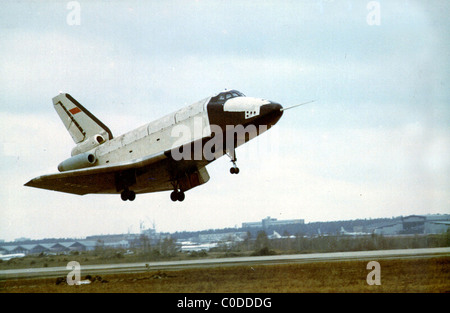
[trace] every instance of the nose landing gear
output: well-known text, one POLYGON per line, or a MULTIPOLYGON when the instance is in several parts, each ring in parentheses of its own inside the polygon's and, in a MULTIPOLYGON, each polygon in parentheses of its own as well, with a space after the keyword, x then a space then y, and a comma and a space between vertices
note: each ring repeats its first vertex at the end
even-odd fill
POLYGON ((179 188, 179 184, 178 181, 173 181, 172 184, 174 190, 170 195, 170 197, 173 202, 180 201, 180 202, 184 201, 185 197, 185 193, 179 188))
POLYGON ((236 164, 236 162, 237 160, 235 151, 233 151, 231 155, 229 152, 226 153, 228 157, 230 157, 232 164, 233 162, 233 167, 230 168, 230 173, 233 174, 238 174, 240 171, 236 164))

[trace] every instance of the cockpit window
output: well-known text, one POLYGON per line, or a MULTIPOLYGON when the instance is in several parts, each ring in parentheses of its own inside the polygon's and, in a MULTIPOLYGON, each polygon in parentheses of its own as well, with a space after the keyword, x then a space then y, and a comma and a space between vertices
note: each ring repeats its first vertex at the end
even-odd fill
POLYGON ((218 103, 223 104, 227 101, 226 100, 237 97, 244 97, 246 96, 242 93, 236 90, 227 90, 220 93, 214 97, 212 97, 210 102, 213 103, 218 103))

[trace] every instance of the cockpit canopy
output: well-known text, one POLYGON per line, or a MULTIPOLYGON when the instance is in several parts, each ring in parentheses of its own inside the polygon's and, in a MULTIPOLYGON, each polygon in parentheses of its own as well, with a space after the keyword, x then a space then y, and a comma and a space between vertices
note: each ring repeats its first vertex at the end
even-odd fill
POLYGON ((244 97, 246 96, 242 93, 236 90, 226 90, 222 92, 211 98, 210 103, 219 103, 223 104, 224 103, 229 99, 237 97, 244 97))

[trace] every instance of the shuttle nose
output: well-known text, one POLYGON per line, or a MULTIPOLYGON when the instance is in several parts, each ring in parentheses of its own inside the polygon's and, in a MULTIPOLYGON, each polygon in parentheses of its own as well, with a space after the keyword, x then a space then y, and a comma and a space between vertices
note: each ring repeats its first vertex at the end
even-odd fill
POLYGON ((277 111, 282 112, 283 107, 282 106, 281 104, 275 102, 271 102, 269 105, 271 110, 275 112, 277 111))
POLYGON ((272 102, 271 100, 271 102, 262 106, 261 107, 261 115, 269 126, 273 125, 280 119, 283 114, 283 108, 280 103, 272 102))
POLYGON ((281 116, 283 113, 283 108, 280 103, 272 102, 272 101, 268 104, 266 104, 261 107, 262 115, 270 114, 273 115, 277 115, 281 116))

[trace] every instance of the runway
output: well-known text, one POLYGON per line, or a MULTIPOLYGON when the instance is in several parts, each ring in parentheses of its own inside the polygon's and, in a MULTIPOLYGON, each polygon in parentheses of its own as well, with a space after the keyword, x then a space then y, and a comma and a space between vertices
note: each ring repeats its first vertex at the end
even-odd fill
MULTIPOLYGON (((247 266, 258 265, 285 264, 306 263, 326 261, 334 261, 367 260, 379 261, 385 259, 424 258, 442 256, 450 256, 450 247, 443 248, 406 249, 396 250, 383 250, 365 251, 321 253, 305 254, 262 256, 204 259, 173 261, 147 262, 116 264, 86 265, 80 264, 81 268, 81 275, 90 275, 145 272, 151 270, 179 270, 189 268, 220 267, 226 266, 249 265, 247 266)), ((40 278, 62 276, 66 275, 73 269, 64 267, 49 267, 45 268, 18 269, 4 270, 0 270, 0 280, 5 280, 21 278, 40 278)))

